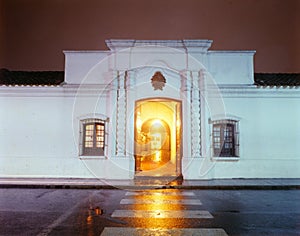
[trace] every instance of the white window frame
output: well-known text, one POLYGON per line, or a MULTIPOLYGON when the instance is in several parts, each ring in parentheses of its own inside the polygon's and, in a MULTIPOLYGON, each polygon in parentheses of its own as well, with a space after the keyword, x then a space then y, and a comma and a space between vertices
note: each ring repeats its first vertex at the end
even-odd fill
MULTIPOLYGON (((211 143, 211 156, 213 160, 218 161, 238 161, 240 158, 240 154, 239 156, 240 151, 240 147, 239 120, 234 119, 230 118, 222 118, 224 119, 208 120, 211 125, 210 137, 211 143), (226 126, 227 124, 233 126, 233 134, 232 138, 233 142, 232 141, 234 155, 216 155, 215 152, 215 143, 214 138, 216 138, 214 135, 214 126, 220 125, 221 126, 226 126)), ((225 137, 223 137, 220 133, 220 139, 225 137)), ((220 140, 221 144, 221 146, 224 140, 220 140)))
POLYGON ((102 117, 100 118, 90 117, 92 118, 85 118, 80 120, 79 137, 79 158, 82 159, 103 159, 107 157, 107 151, 108 129, 108 125, 109 119, 107 118, 102 117), (103 153, 102 153, 98 155, 88 155, 84 153, 85 148, 84 145, 85 138, 84 129, 85 125, 90 124, 96 124, 98 123, 102 123, 104 126, 104 147, 103 153))

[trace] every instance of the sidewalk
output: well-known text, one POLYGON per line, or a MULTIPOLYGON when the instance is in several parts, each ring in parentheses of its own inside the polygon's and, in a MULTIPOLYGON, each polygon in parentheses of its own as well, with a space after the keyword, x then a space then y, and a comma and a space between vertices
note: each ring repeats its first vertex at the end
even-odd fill
POLYGON ((300 179, 226 179, 204 180, 184 180, 181 182, 175 181, 150 179, 148 180, 114 180, 92 179, 61 178, 60 178, 0 178, 0 188, 43 188, 66 189, 136 189, 134 190, 143 189, 209 189, 232 190, 244 190, 248 189, 257 190, 281 190, 300 189, 300 179))

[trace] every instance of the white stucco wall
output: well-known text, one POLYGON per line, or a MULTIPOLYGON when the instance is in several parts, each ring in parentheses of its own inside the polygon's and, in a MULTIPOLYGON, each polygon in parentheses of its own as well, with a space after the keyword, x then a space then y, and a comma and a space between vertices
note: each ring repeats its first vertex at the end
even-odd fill
POLYGON ((245 88, 228 87, 221 89, 223 96, 227 117, 233 119, 239 120, 239 141, 240 145, 239 152, 239 158, 235 158, 226 160, 201 159, 190 159, 183 162, 184 166, 183 170, 186 178, 195 179, 202 178, 206 179, 217 178, 299 178, 300 158, 300 145, 299 147, 300 136, 299 132, 300 128, 299 117, 300 119, 300 90, 296 88, 292 89, 280 88, 257 88, 253 86, 249 88, 245 88))
POLYGON ((76 149, 72 132, 72 120, 70 114, 72 114, 72 99, 62 97, 47 97, 47 95, 35 97, 30 96, 29 90, 33 95, 37 90, 28 88, 24 96, 20 94, 23 89, 9 88, 5 91, 13 89, 16 93, 16 96, 0 96, 0 103, 2 108, 1 117, 1 136, 0 140, 1 146, 1 152, 0 156, 2 164, 0 168, 2 176, 51 176, 53 177, 71 175, 69 176, 85 175, 86 171, 82 169, 82 165, 79 160, 75 155, 76 149))
MULTIPOLYGON (((136 51, 143 58, 139 62, 131 50, 130 61, 120 65, 120 57, 112 57, 108 60, 104 59, 110 52, 66 52, 65 85, 56 87, 16 87, 0 86, 0 93, 0 171, 0 177, 70 177, 120 179, 129 179, 134 177, 134 155, 122 156, 116 155, 116 126, 127 124, 126 139, 133 138, 134 116, 134 105, 137 100, 151 98, 169 98, 182 102, 182 171, 184 179, 239 178, 289 178, 300 177, 300 131, 300 88, 258 88, 253 85, 253 51, 227 52, 206 51, 211 43, 205 41, 202 50, 190 50, 193 57, 200 61, 191 63, 177 51, 164 51, 160 54, 159 50, 144 57, 145 49, 136 51), (233 118, 238 120, 240 143, 239 158, 223 160, 216 160, 211 157, 211 142, 210 138, 211 126, 208 120, 219 112, 209 109, 216 103, 212 100, 206 104, 206 111, 202 106, 201 143, 206 151, 202 157, 192 158, 191 145, 191 121, 192 113, 190 96, 184 91, 191 85, 184 85, 181 72, 185 71, 187 80, 195 79, 203 68, 201 64, 205 65, 207 72, 213 76, 211 82, 215 82, 221 89, 216 92, 216 87, 206 86, 199 88, 212 96, 221 95, 221 102, 225 109, 221 118, 233 118), (96 158, 80 158, 78 148, 80 137, 79 130, 81 118, 103 117, 108 120, 108 134, 105 156, 96 158), (138 69, 125 80, 132 92, 123 91, 124 86, 117 92, 126 95, 127 102, 125 107, 118 108, 126 122, 116 124, 116 90, 113 94, 111 89, 116 86, 117 71, 121 70, 120 80, 125 79, 127 69, 138 69), (152 75, 158 70, 163 73, 167 81, 163 90, 154 90, 150 81, 152 75), (164 60, 155 60, 160 57, 164 60)), ((126 141, 127 149, 133 151, 133 143, 126 141)), ((121 55, 122 60, 128 59, 127 52, 121 55)), ((182 44, 176 42, 177 46, 182 44)))
MULTIPOLYGON (((110 52, 102 51, 64 51, 65 57, 65 83, 70 84, 81 84, 88 74, 92 69, 94 67, 110 54, 108 53, 110 52)), ((92 83, 94 80, 88 79, 90 80, 85 81, 85 83, 92 83)), ((95 82, 93 83, 100 83, 100 81, 95 78, 95 82)), ((102 66, 108 66, 106 63, 102 66)))
POLYGON ((290 90, 282 88, 277 89, 263 88, 255 88, 256 94, 251 95, 241 91, 238 98, 228 94, 223 96, 228 114, 233 114, 240 117, 240 161, 235 165, 239 168, 234 168, 227 172, 226 165, 217 167, 221 176, 228 177, 233 174, 236 177, 250 177, 254 178, 265 177, 275 178, 284 177, 299 177, 298 171, 300 167, 300 146, 298 145, 300 138, 299 132, 300 128, 299 120, 300 116, 299 89, 290 90))
POLYGON ((79 141, 79 133, 80 119, 88 117, 93 117, 94 114, 106 114, 106 108, 101 102, 97 103, 98 99, 97 95, 88 92, 89 96, 83 96, 77 93, 77 89, 72 88, 54 87, 0 87, 0 106, 2 107, 0 118, 1 125, 0 130, 0 159, 1 163, 0 168, 0 177, 51 177, 58 178, 62 177, 73 178, 94 178, 117 179, 132 178, 132 174, 124 171, 124 166, 128 166, 125 170, 129 169, 130 164, 129 160, 119 160, 116 162, 106 156, 97 159, 91 158, 84 159, 80 158, 78 145, 79 141))
MULTIPOLYGON (((79 158, 78 144, 79 136, 79 119, 89 114, 91 109, 85 104, 93 104, 97 96, 85 97, 82 106, 73 106, 76 102, 75 93, 70 96, 70 91, 66 94, 63 88, 5 88, 1 88, 0 104, 2 108, 0 136, 1 150, 0 158, 1 162, 0 173, 2 177, 85 177, 89 178, 98 177, 111 179, 118 178, 133 178, 133 172, 127 173, 123 167, 134 168, 132 160, 123 159, 118 161, 105 158, 83 160, 79 158)), ((222 89, 225 106, 228 117, 234 117, 239 120, 240 144, 240 157, 236 160, 217 161, 213 160, 209 163, 202 159, 183 159, 183 174, 185 179, 228 178, 288 178, 299 177, 300 158, 299 133, 300 127, 299 89, 269 88, 257 88, 253 87, 246 89, 222 89)), ((92 107, 95 113, 103 114, 107 111, 100 105, 92 107)), ((207 145, 211 145, 209 139, 207 145)))

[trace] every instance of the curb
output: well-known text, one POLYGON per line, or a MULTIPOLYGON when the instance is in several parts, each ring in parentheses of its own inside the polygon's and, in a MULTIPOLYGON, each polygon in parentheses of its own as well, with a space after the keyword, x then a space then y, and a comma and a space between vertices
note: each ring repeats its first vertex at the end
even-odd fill
POLYGON ((300 185, 213 185, 209 186, 199 185, 127 185, 129 186, 123 185, 114 185, 116 186, 108 185, 92 185, 60 184, 12 184, 9 183, 5 184, 0 184, 0 188, 7 188, 40 189, 113 189, 140 190, 163 189, 196 190, 300 190, 300 185))

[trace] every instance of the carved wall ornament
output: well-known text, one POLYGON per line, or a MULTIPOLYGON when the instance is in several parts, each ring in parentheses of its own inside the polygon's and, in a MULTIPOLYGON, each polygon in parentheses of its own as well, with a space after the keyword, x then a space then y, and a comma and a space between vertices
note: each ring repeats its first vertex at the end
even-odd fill
POLYGON ((166 79, 165 78, 162 74, 162 73, 158 71, 152 76, 151 81, 151 83, 155 91, 156 90, 163 90, 163 86, 164 87, 166 83, 166 79))

